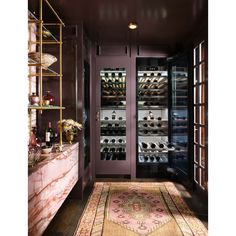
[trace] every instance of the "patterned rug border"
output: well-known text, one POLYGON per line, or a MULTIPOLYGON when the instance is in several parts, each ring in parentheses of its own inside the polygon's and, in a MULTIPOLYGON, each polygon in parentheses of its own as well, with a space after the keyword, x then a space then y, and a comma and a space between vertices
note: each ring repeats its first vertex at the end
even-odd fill
POLYGON ((87 203, 85 207, 82 215, 78 223, 74 236, 97 236, 102 235, 103 224, 105 215, 105 207, 109 192, 110 186, 114 185, 116 186, 123 185, 121 186, 130 185, 143 185, 147 185, 151 187, 159 187, 165 201, 169 210, 182 231, 183 235, 190 236, 190 235, 199 236, 204 236, 208 235, 208 231, 204 225, 195 215, 188 206, 181 195, 180 191, 178 190, 173 182, 166 181, 164 182, 116 182, 112 181, 110 182, 95 182, 87 203))

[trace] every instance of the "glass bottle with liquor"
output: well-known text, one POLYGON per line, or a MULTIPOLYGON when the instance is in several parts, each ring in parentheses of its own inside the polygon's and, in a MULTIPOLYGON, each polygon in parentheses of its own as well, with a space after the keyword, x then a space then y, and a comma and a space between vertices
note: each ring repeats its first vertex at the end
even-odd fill
POLYGON ((51 122, 48 122, 48 125, 45 131, 45 139, 46 145, 47 147, 51 147, 52 145, 53 140, 54 136, 53 131, 51 127, 51 122))

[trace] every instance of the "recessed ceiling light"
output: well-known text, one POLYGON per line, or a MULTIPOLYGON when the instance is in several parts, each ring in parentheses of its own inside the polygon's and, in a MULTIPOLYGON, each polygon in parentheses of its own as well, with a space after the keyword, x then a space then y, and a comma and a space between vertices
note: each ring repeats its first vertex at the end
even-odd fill
POLYGON ((128 25, 129 28, 132 29, 132 30, 137 28, 138 27, 137 23, 133 22, 130 22, 128 25))

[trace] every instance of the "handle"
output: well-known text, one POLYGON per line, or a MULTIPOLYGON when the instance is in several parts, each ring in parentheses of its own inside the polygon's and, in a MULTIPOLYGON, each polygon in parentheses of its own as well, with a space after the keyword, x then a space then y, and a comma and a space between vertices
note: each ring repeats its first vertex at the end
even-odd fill
POLYGON ((96 121, 100 121, 100 112, 98 110, 96 113, 96 121))

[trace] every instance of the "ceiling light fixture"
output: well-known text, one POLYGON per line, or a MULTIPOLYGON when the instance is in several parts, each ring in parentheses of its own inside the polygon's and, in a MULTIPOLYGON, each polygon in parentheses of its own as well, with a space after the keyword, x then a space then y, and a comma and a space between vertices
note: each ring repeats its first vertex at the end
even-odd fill
POLYGON ((132 29, 133 30, 137 28, 138 27, 137 23, 133 22, 130 22, 128 25, 129 29, 132 29))

